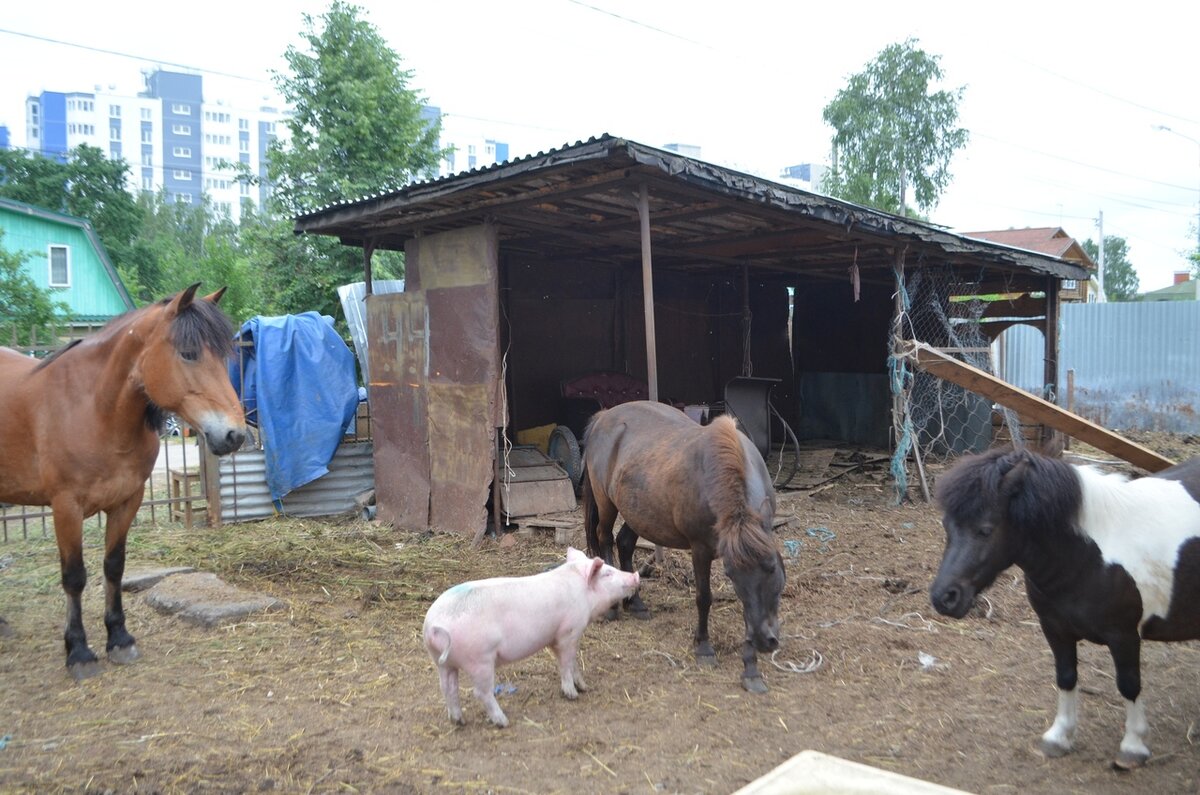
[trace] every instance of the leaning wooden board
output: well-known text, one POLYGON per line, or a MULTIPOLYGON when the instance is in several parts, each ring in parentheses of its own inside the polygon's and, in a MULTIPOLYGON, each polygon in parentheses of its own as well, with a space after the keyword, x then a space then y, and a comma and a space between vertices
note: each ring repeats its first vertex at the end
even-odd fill
POLYGON ((926 372, 979 394, 1016 411, 1022 416, 1047 425, 1143 469, 1149 472, 1157 472, 1174 465, 1174 462, 1130 440, 1045 400, 1016 387, 980 369, 955 359, 927 344, 911 340, 907 345, 916 365, 926 372))

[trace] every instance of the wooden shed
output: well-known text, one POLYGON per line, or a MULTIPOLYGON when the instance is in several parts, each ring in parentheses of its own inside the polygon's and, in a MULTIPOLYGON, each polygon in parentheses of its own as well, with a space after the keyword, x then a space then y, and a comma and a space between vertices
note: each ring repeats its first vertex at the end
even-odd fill
POLYGON ((829 438, 888 446, 903 423, 896 354, 899 340, 914 337, 955 352, 965 323, 988 335, 987 323, 1030 322, 1046 330, 1047 380, 1054 380, 1059 280, 1087 278, 1084 269, 1058 258, 952 234, 944 229, 775 183, 632 141, 607 135, 536 155, 319 209, 296 220, 296 233, 331 235, 362 249, 369 286, 372 251, 389 248, 406 252, 406 292, 367 296, 378 516, 401 527, 482 533, 498 455, 515 430, 561 422, 560 385, 567 378, 594 371, 619 371, 645 379, 652 398, 699 405, 719 402, 730 378, 747 375, 780 379, 772 401, 801 438, 829 438), (922 310, 941 321, 924 331, 911 321, 922 310), (976 297, 997 295, 1008 300, 982 303, 976 297))

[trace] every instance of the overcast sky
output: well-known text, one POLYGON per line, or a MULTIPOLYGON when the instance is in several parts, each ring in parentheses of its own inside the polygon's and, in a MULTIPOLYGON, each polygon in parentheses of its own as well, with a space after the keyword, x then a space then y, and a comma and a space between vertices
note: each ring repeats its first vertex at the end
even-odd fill
MULTIPOLYGON (((685 143, 701 147, 701 158, 772 179, 788 164, 827 161, 831 131, 821 121, 822 108, 884 47, 914 36, 923 50, 940 57, 947 87, 966 86, 959 119, 972 138, 951 164, 955 179, 930 218, 959 232, 1031 226, 1060 226, 1079 240, 1099 237, 1095 219, 1103 212, 1105 235, 1124 236, 1143 291, 1168 286, 1195 246, 1200 196, 1200 70, 1197 61, 1200 3, 1139 2, 1112 6, 1074 2, 928 3, 704 2, 700 0, 440 0, 436 3, 395 0, 359 4, 414 75, 414 85, 455 122, 509 143, 512 158, 608 132, 647 144, 685 143)), ((254 106, 274 94, 269 71, 282 68, 282 52, 299 41, 303 13, 322 14, 324 2, 219 0, 187 5, 135 0, 108 4, 67 2, 7 4, 0 20, 0 124, 8 124, 16 144, 24 144, 24 99, 43 90, 87 90, 98 83, 137 92, 140 68, 158 63, 204 70, 206 97, 227 96, 254 106), (105 55, 72 44, 113 51, 105 55)))

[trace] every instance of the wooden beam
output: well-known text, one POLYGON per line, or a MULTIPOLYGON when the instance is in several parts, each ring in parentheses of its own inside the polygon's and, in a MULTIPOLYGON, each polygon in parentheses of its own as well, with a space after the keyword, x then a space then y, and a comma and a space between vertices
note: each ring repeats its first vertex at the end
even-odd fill
POLYGON ((1174 462, 1126 438, 1014 386, 980 369, 952 358, 924 342, 908 341, 904 355, 911 356, 922 370, 988 398, 1012 409, 1023 417, 1042 423, 1100 449, 1149 472, 1157 472, 1174 465, 1174 462))

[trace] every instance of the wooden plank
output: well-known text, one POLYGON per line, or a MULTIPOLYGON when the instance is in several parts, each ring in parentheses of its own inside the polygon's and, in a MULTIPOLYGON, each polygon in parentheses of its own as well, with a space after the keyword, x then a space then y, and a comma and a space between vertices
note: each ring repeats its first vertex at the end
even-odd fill
POLYGON ((1149 472, 1157 472, 1174 465, 1174 462, 1124 437, 1001 380, 982 370, 947 356, 926 343, 909 341, 905 351, 921 369, 1015 410, 1022 416, 1044 424, 1098 448, 1149 472))
POLYGON ((576 508, 576 499, 569 479, 564 478, 560 480, 505 484, 500 489, 502 509, 506 517, 520 517, 569 510, 576 508))

